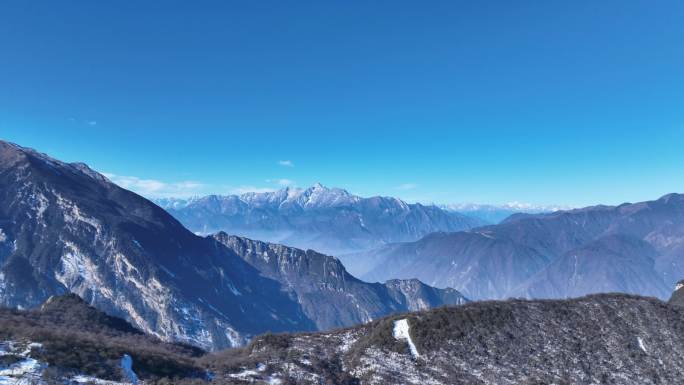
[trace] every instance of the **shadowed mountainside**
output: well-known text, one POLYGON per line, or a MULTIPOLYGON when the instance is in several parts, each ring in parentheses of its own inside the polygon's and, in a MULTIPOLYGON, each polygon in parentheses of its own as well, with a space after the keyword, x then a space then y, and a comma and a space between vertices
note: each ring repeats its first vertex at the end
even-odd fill
POLYGON ((486 226, 463 232, 431 234, 418 241, 391 245, 352 257, 371 262, 376 266, 360 278, 372 281, 393 278, 416 278, 436 287, 453 287, 471 299, 506 298, 512 296, 523 296, 539 298, 561 298, 600 292, 623 292, 657 296, 662 299, 669 297, 669 290, 684 273, 684 194, 669 194, 657 200, 617 206, 597 206, 537 215, 528 214, 512 216, 499 225, 486 226))
POLYGON ((368 322, 392 313, 421 310, 447 305, 463 304, 468 300, 454 289, 438 289, 428 286, 417 280, 391 280, 383 284, 363 282, 349 274, 338 259, 309 250, 304 250, 233 236, 221 232, 212 236, 217 240, 228 247, 267 277, 279 282, 296 297, 305 314, 316 323, 318 330, 324 330, 368 322))

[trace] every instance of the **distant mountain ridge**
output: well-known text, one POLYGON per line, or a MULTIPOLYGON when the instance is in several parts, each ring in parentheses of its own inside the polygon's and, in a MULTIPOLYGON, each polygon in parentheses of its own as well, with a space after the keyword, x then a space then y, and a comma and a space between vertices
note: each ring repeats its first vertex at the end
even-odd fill
POLYGON ((370 261, 376 266, 361 277, 367 280, 382 280, 387 277, 420 279, 430 285, 438 287, 447 286, 455 288, 470 298, 477 299, 517 297, 548 298, 564 298, 599 292, 623 292, 667 298, 671 287, 684 273, 684 194, 669 194, 657 200, 616 206, 595 206, 544 214, 515 214, 497 225, 484 226, 464 232, 431 234, 416 242, 394 244, 354 256, 355 259, 370 261))
POLYGON ((536 205, 517 202, 513 202, 499 205, 487 204, 479 204, 471 203, 449 204, 439 205, 439 207, 449 211, 456 212, 485 221, 489 224, 497 224, 514 214, 532 214, 549 213, 557 211, 571 209, 571 207, 562 205, 536 205))
MULTIPOLYGON (((159 199, 155 201, 191 230, 200 234, 209 234, 221 231, 250 238, 279 243, 304 249, 314 249, 324 253, 338 255, 377 247, 390 243, 416 240, 434 231, 459 231, 483 225, 484 221, 435 207, 418 204, 409 204, 399 199, 390 197, 378 197, 363 198, 338 188, 329 188, 317 184, 307 189, 286 188, 273 192, 256 193, 222 196, 213 195, 188 199, 159 199)), ((353 272, 354 266, 346 266, 353 272)))

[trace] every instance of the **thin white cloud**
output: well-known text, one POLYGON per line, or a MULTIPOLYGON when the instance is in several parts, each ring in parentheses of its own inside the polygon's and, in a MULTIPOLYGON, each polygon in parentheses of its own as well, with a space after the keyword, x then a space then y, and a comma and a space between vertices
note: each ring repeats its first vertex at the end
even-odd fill
POLYGON ((284 187, 293 186, 297 183, 296 182, 292 180, 284 178, 280 179, 267 179, 266 182, 270 183, 274 183, 284 187))
POLYGON ((87 124, 91 126, 93 126, 97 125, 97 121, 88 121, 87 124))
POLYGON ((106 177, 121 187, 135 192, 149 198, 171 198, 169 197, 184 198, 199 195, 201 195, 206 187, 205 184, 195 181, 166 182, 154 179, 145 179, 132 176, 125 176, 108 173, 101 173, 106 177))
MULTIPOLYGON (((261 187, 250 185, 244 185, 237 187, 229 188, 229 193, 239 195, 246 193, 262 193, 273 192, 277 190, 277 188, 269 187, 261 187)), ((292 187, 296 185, 295 181, 288 179, 283 178, 281 179, 268 179, 264 182, 275 184, 279 186, 278 188, 287 187, 292 187)))
POLYGON ((406 184, 402 184, 396 187, 396 189, 401 190, 410 190, 414 189, 418 187, 418 185, 413 183, 404 183, 406 184))
POLYGON ((294 163, 290 160, 280 160, 279 159, 278 164, 285 167, 294 167, 294 163))
POLYGON ((241 186, 234 188, 230 189, 230 193, 233 194, 239 195, 247 193, 260 193, 273 192, 277 189, 266 187, 260 187, 245 185, 247 186, 241 186))

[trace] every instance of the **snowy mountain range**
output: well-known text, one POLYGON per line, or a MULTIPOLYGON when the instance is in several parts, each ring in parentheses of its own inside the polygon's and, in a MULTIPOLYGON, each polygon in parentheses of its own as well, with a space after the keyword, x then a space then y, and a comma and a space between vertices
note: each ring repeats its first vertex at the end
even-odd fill
POLYGON ((397 198, 381 197, 362 198, 339 188, 330 188, 317 184, 307 189, 285 188, 274 192, 254 193, 224 196, 213 195, 189 199, 160 199, 155 201, 189 229, 199 234, 209 234, 222 231, 232 234, 337 255, 369 249, 395 242, 413 241, 435 231, 459 231, 483 225, 484 221, 435 207, 418 204, 409 204, 397 198))
MULTIPOLYGON (((362 384, 634 383, 657 384, 682 382, 684 346, 684 285, 679 279, 684 276, 684 195, 670 194, 653 201, 533 214, 515 214, 498 224, 450 232, 432 232, 416 241, 385 244, 374 250, 353 255, 374 265, 365 276, 385 283, 367 283, 349 274, 338 258, 312 251, 222 233, 200 236, 192 233, 159 206, 114 184, 82 163, 65 163, 31 149, 0 141, 0 308, 0 344, 0 380, 14 385, 49 378, 62 383, 132 384, 141 381, 184 384, 233 383, 362 384), (461 292, 476 299, 517 297, 560 298, 615 291, 647 295, 607 294, 559 300, 468 301, 461 292), (242 345, 246 347, 213 353, 207 351, 242 345), (670 296, 671 287, 677 288, 669 303, 659 301, 670 296)), ((407 204, 392 198, 359 198, 340 190, 317 186, 301 191, 249 195, 239 201, 253 208, 277 206, 283 213, 316 212, 322 222, 362 216, 366 227, 381 235, 398 223, 438 223, 451 217, 438 208, 407 204), (430 221, 411 221, 426 216, 430 221)))
POLYGON ((336 258, 294 249, 234 238, 229 242, 221 237, 204 237, 193 234, 160 207, 136 194, 121 188, 82 163, 65 163, 31 149, 0 141, 0 305, 13 308, 35 308, 53 295, 74 293, 96 308, 129 321, 138 329, 167 341, 177 341, 209 349, 242 345, 256 335, 266 332, 309 331, 324 327, 349 326, 391 313, 465 302, 457 291, 430 288, 416 281, 383 285, 365 283, 349 275, 336 258), (332 304, 333 313, 326 315, 313 312, 305 306, 319 304, 332 304), (264 251, 257 257, 232 244, 250 244, 249 249, 264 251), (255 263, 265 258, 277 260, 279 271, 265 263, 255 263))

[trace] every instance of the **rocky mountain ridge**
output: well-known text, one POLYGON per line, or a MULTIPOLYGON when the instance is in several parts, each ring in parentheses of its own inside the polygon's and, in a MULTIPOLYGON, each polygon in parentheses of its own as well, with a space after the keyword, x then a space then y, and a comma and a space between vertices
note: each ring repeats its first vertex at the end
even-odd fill
POLYGON ((310 250, 304 250, 233 236, 220 232, 212 237, 229 248, 258 270, 266 277, 277 281, 297 299, 307 317, 314 321, 319 330, 326 330, 369 322, 389 314, 410 311, 425 310, 440 306, 465 304, 468 300, 454 289, 435 289, 417 280, 390 280, 383 284, 364 282, 350 275, 338 259, 310 250))

